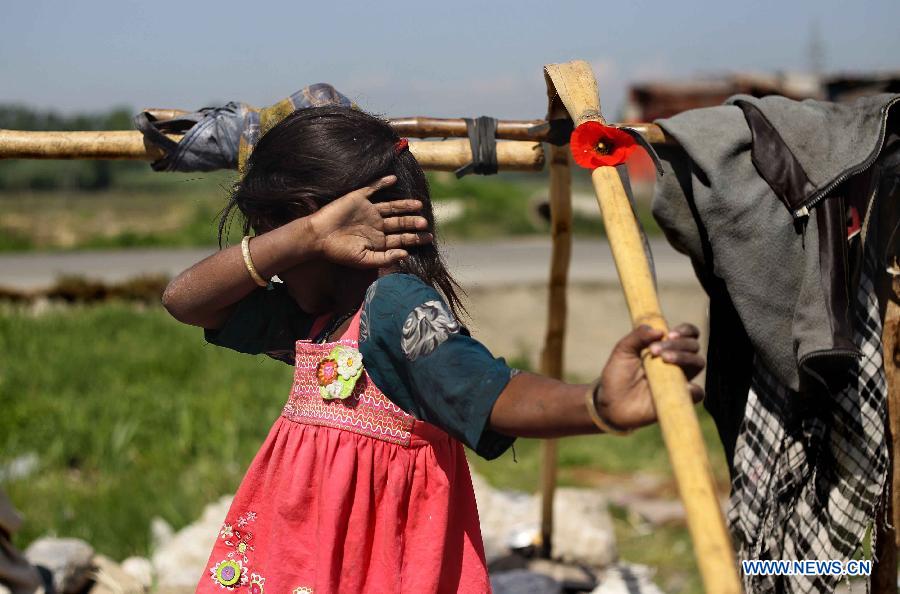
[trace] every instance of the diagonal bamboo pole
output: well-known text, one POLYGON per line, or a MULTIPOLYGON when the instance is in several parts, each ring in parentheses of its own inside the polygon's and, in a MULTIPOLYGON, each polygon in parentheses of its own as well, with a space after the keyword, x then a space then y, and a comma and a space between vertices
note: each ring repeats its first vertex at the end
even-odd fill
MULTIPOLYGON (((665 442, 684 506, 694 546, 695 555, 706 591, 712 594, 739 594, 741 590, 735 562, 735 557, 716 494, 708 457, 683 373, 678 368, 659 359, 644 356, 644 365, 665 442)), ((599 167, 592 172, 592 182, 597 196, 611 248, 634 326, 645 324, 663 330, 668 329, 661 310, 638 226, 618 172, 613 167, 599 167)), ((564 64, 545 65, 545 75, 576 125, 591 120, 605 123, 601 114, 597 85, 589 64, 578 61, 564 64)))
MULTIPOLYGON (((561 379, 563 374, 564 349, 567 309, 567 284, 572 245, 571 227, 572 221, 570 160, 568 147, 550 146, 550 198, 552 249, 550 275, 548 287, 548 319, 544 346, 541 357, 541 372, 546 376, 561 379)), ((543 557, 549 558, 552 552, 553 508, 557 471, 557 439, 542 440, 541 489, 541 533, 540 552, 543 557)))

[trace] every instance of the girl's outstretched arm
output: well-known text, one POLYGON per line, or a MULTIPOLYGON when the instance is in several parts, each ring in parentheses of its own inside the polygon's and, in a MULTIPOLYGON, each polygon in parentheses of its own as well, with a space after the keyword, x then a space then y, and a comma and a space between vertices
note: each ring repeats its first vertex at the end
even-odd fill
MULTIPOLYGON (((704 368, 704 360, 699 353, 699 329, 689 324, 682 324, 667 335, 646 326, 639 327, 624 337, 615 347, 602 373, 600 384, 593 396, 597 410, 604 422, 617 429, 626 430, 650 424, 656 421, 656 415, 641 361, 641 352, 648 348, 652 356, 657 356, 682 368, 689 381, 704 368)), ((548 438, 600 432, 590 417, 586 403, 586 394, 591 386, 571 384, 530 373, 520 373, 511 379, 493 406, 489 423, 494 431, 510 436, 548 438)), ((702 387, 690 383, 690 392, 696 403, 703 399, 702 387)))
MULTIPOLYGON (((266 279, 308 261, 321 258, 342 265, 363 268, 380 268, 389 266, 408 255, 404 248, 432 242, 432 235, 426 232, 428 224, 424 217, 406 213, 417 213, 423 205, 419 200, 409 199, 373 204, 368 200, 375 192, 394 183, 396 176, 387 176, 370 185, 343 196, 309 216, 300 218, 274 230, 255 236, 251 242, 252 261, 261 276, 266 279)), ((245 266, 240 246, 233 246, 215 253, 183 272, 167 286, 162 299, 164 307, 180 322, 209 329, 219 328, 225 323, 234 305, 258 287, 245 266)))

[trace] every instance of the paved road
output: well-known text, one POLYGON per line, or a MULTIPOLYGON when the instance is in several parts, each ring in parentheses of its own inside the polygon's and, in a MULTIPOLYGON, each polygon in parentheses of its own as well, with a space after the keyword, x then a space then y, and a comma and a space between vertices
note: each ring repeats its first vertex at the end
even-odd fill
MULTIPOLYGON (((55 253, 34 253, 0 256, 0 285, 23 289, 32 289, 50 285, 59 275, 77 275, 112 282, 116 282, 143 274, 160 273, 172 276, 211 253, 211 248, 197 249, 144 249, 55 253)), ((542 238, 519 240, 505 240, 497 242, 452 242, 444 245, 447 261, 456 278, 465 286, 493 286, 511 284, 545 283, 547 279, 550 256, 550 240, 542 238)), ((570 277, 573 282, 614 282, 618 276, 606 241, 581 241, 574 244, 570 277)), ((650 242, 660 283, 693 282, 694 276, 688 259, 675 251, 663 240, 650 242)))

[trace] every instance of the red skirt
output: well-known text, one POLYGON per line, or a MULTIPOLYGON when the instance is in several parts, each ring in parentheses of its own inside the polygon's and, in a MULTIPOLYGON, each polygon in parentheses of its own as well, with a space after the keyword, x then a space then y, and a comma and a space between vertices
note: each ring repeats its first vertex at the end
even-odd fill
MULTIPOLYGON (((297 344, 297 365, 291 398, 250 467, 237 492, 196 591, 203 594, 231 590, 255 594, 398 593, 486 593, 490 588, 471 478, 462 445, 441 430, 407 415, 380 393, 364 372, 351 397, 344 400, 323 400, 315 380, 315 366, 337 343, 317 345, 302 341, 297 344)), ((341 340, 340 344, 356 346, 355 340, 341 340)))

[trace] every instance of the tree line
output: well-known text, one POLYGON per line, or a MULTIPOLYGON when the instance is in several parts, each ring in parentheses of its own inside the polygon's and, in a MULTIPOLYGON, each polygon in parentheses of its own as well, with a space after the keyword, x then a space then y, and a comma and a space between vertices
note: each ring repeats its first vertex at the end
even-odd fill
MULTIPOLYGON (((146 163, 118 161, 54 161, 32 160, 2 160, 0 164, 0 192, 45 191, 65 190, 94 191, 109 189, 149 168, 146 163)), ((0 105, 0 129, 39 131, 111 130, 133 129, 132 118, 133 112, 130 108, 118 107, 105 112, 65 114, 50 110, 39 110, 23 105, 0 105)))

